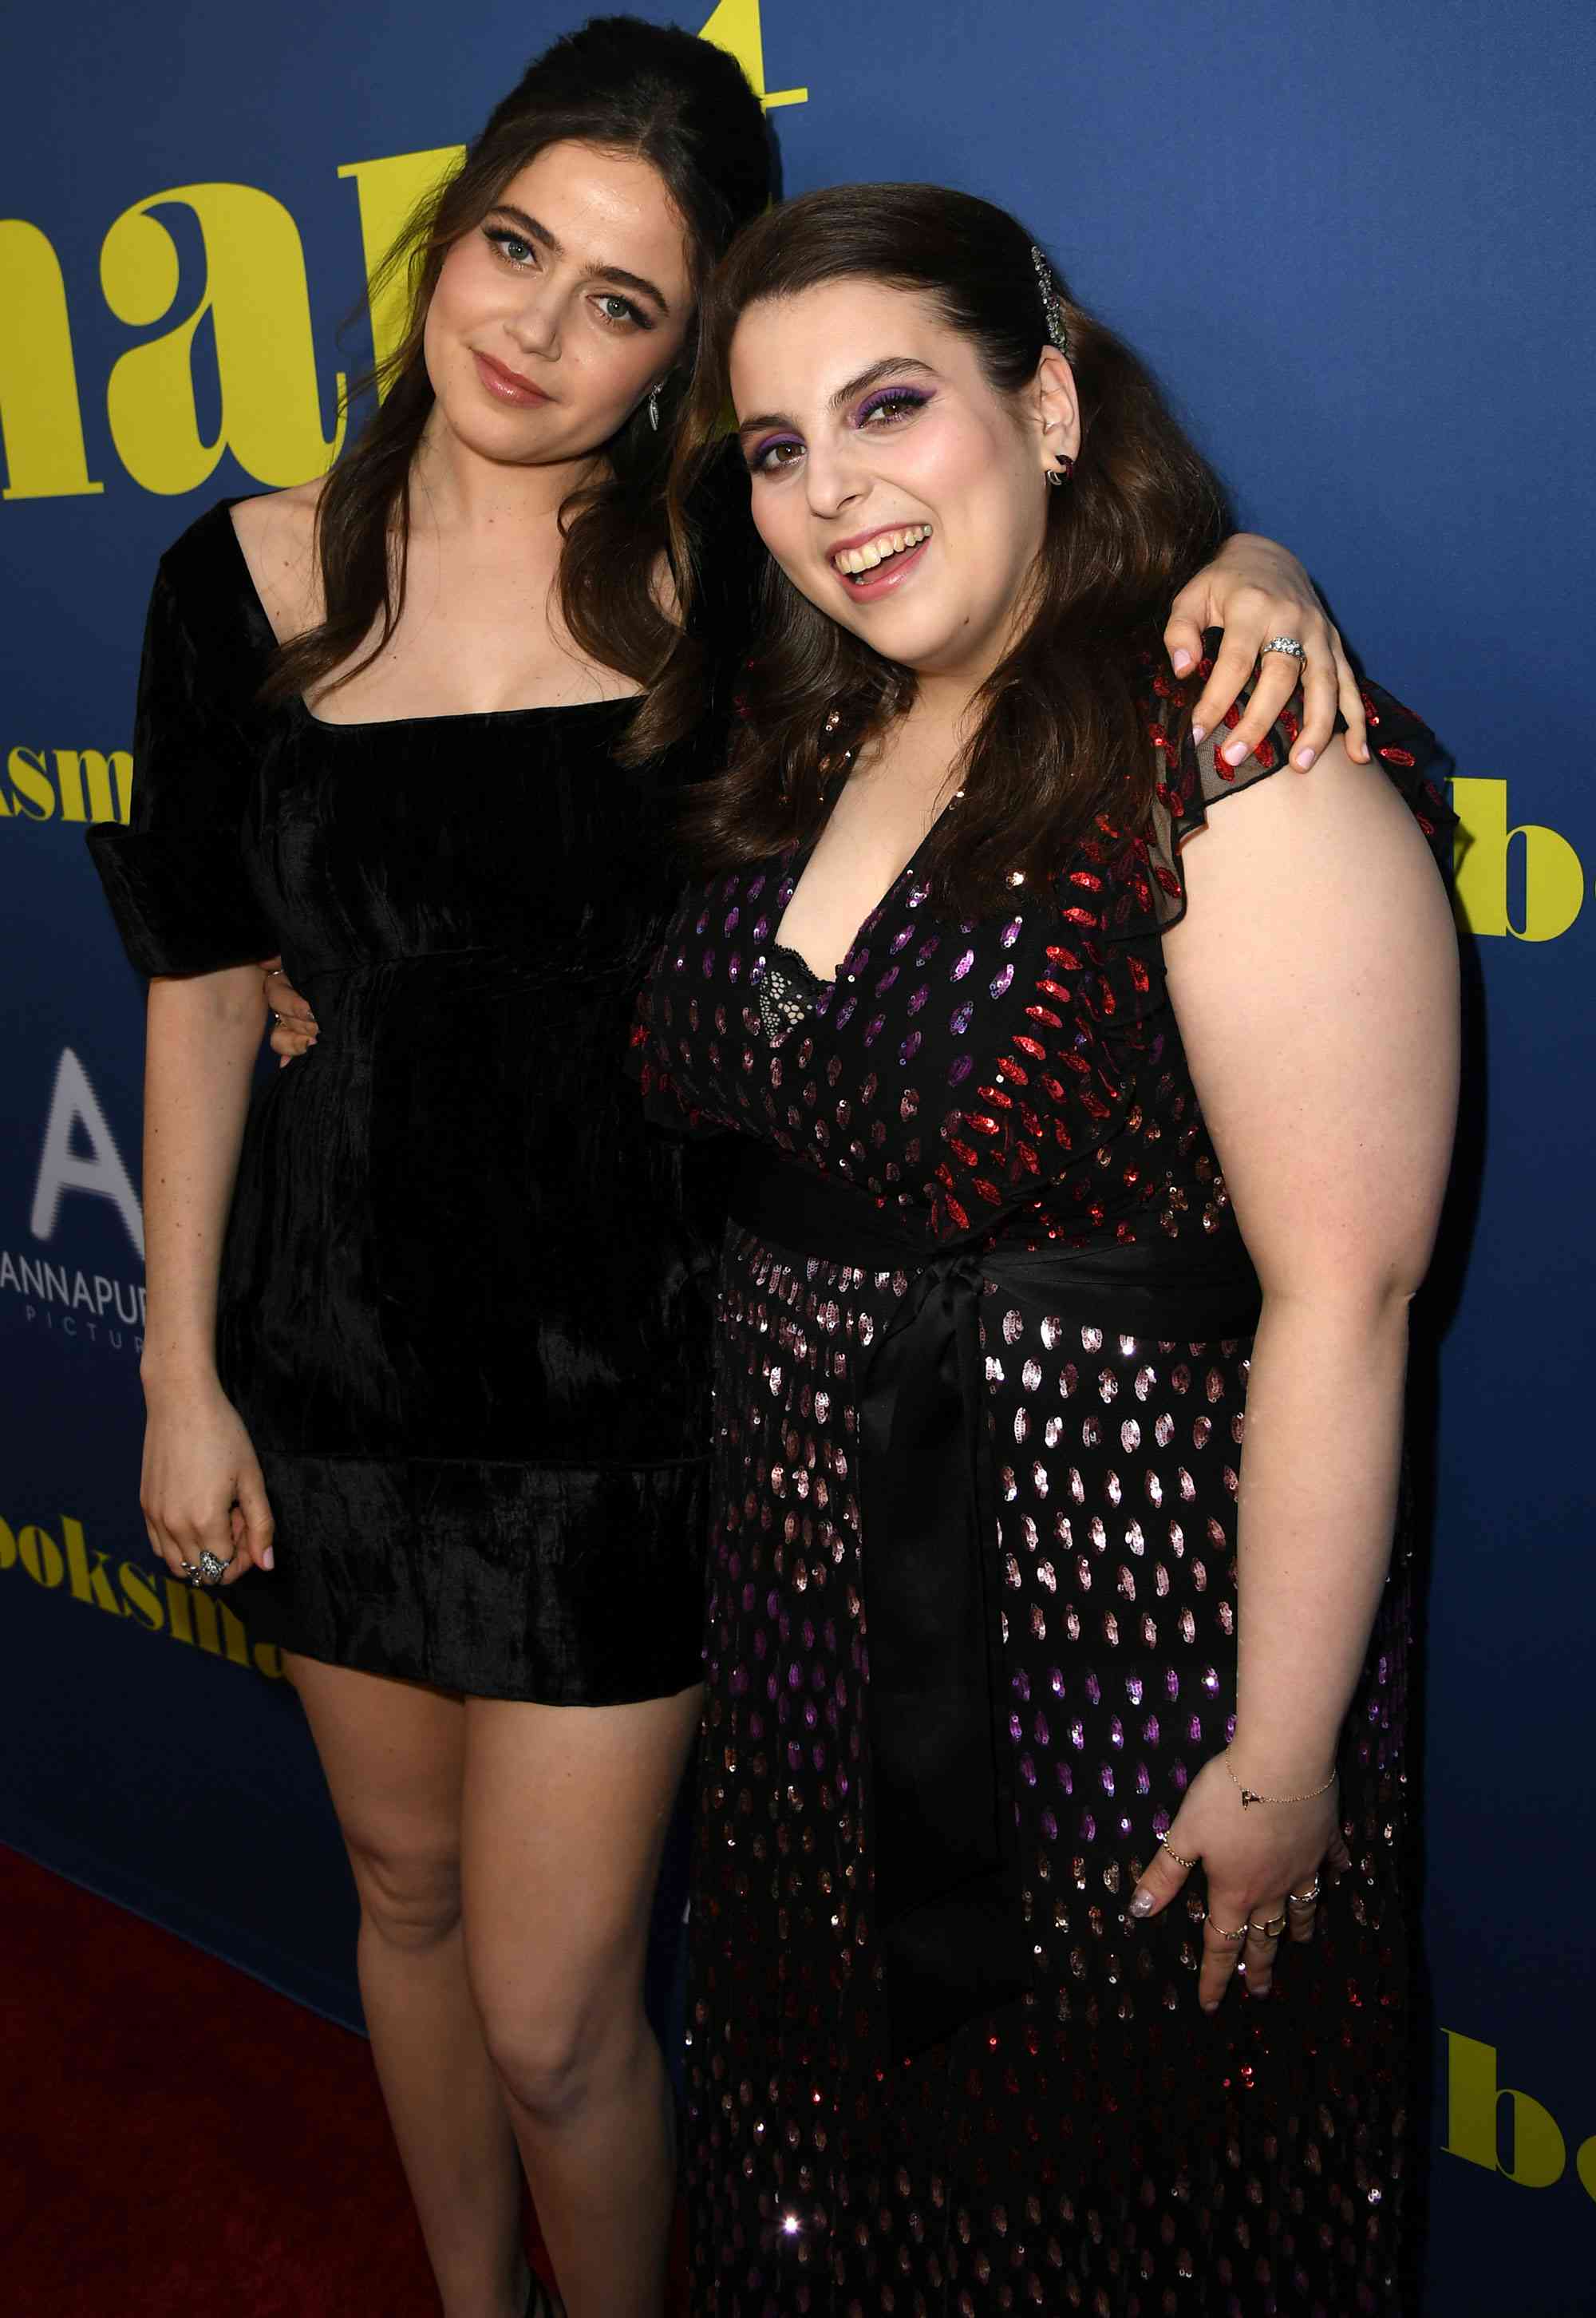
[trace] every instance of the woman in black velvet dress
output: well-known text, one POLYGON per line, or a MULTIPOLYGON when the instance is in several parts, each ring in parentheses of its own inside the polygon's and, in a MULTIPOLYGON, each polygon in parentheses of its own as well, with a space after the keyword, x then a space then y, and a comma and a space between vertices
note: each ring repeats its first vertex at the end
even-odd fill
MULTIPOLYGON (((506 99, 424 230, 413 325, 372 427, 327 483, 213 508, 162 559, 146 641, 131 827, 96 832, 95 860, 150 994, 145 1172, 149 1276, 144 1504, 153 1541, 175 1571, 217 1569, 256 1636, 280 1641, 325 1765, 362 1898, 360 1980, 377 2065, 448 2318, 521 2318, 531 2287, 519 2240, 524 2169, 571 2318, 656 2318, 674 2186, 668 2083, 641 1999, 659 1850, 698 1713, 706 1258, 670 1143, 641 1132, 618 1065, 637 986, 671 894, 668 825, 702 747, 630 770, 614 761, 641 683, 675 633, 658 597, 663 478, 698 287, 734 229, 769 198, 769 148, 760 107, 732 58, 686 34, 612 18, 556 46, 506 99), (246 1110, 265 1014, 258 961, 276 952, 318 1010, 319 1043, 246 1110)), ((747 592, 746 561, 726 573, 718 631, 747 592)))
MULTIPOLYGON (((222 1576, 255 1634, 279 1641, 324 1762, 362 1898, 361 1983, 375 2056, 447 2313, 510 2318, 526 2292, 516 2232, 523 2164, 570 2311, 619 2318, 657 2310, 671 2178, 666 2084, 639 1996, 658 1846, 697 1715, 710 1260, 674 1142, 644 1133, 619 1070, 631 1007, 670 902, 677 792, 718 760, 722 701, 673 753, 623 762, 634 699, 671 644, 662 488, 701 275, 736 223, 765 205, 767 149, 758 106, 729 58, 686 37, 610 19, 552 50, 494 117, 427 233, 414 319, 376 423, 327 484, 215 508, 164 558, 149 618, 131 827, 94 832, 95 858, 150 994, 146 1186, 150 1287, 144 1502, 152 1539, 171 1568, 222 1576), (319 1039, 245 1112, 262 1010, 256 960, 275 951, 314 1005, 319 1039)), ((752 535, 713 480, 695 513, 713 538, 712 592, 694 615, 716 670, 737 666, 750 612, 752 535)), ((1227 570, 1242 594, 1241 661, 1287 616, 1331 633, 1266 550, 1242 544, 1227 570)))
MULTIPOLYGON (((1400 2318, 1413 2306, 1403 2211, 1414 2101, 1404 1940, 1408 1589, 1394 1529, 1408 1300, 1423 1275, 1448 1162, 1457 1058, 1457 956, 1444 881, 1451 824, 1422 726, 1371 687, 1372 768, 1337 741, 1308 782, 1271 777, 1300 744, 1290 713, 1244 768, 1224 727, 1193 744, 1194 699, 1157 651, 1168 578, 1209 552, 1221 497, 1132 355, 1062 292, 1020 226, 991 205, 928 187, 868 185, 806 196, 742 236, 712 291, 684 454, 709 442, 731 396, 772 572, 730 770, 695 806, 712 874, 680 904, 647 992, 637 1046, 653 1114, 741 1144, 718 1297, 704 1741, 692 1903, 687 2125, 694 2318, 1400 2318)), ((669 729, 670 678, 645 711, 669 729)))

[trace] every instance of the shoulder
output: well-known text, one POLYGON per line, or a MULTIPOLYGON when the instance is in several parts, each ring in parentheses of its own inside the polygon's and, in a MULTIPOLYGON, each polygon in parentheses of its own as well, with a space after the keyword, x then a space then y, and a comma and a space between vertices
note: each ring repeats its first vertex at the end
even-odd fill
POLYGON ((157 569, 145 637, 146 674, 203 660, 210 687, 222 697, 237 687, 252 696, 270 660, 279 631, 268 592, 273 564, 286 570, 293 554, 296 523, 309 543, 314 523, 314 498, 308 510, 282 508, 300 494, 283 491, 248 500, 220 499, 186 528, 164 552, 157 569))
POLYGON ((1442 864, 1409 798, 1378 762, 1356 763, 1340 736, 1330 741, 1309 775, 1255 781, 1245 792, 1246 804, 1210 815, 1204 830, 1182 849, 1180 872, 1185 911, 1181 922, 1164 932, 1165 952, 1172 975, 1210 971, 1216 984, 1259 975, 1281 977, 1309 1009, 1316 990, 1341 986, 1376 1005, 1419 970, 1425 955, 1450 956, 1454 938, 1442 864))
POLYGON ((316 526, 326 478, 318 478, 302 485, 233 502, 229 511, 238 550, 275 637, 283 641, 316 624, 321 616, 321 585, 316 550, 316 526))
POLYGON ((1283 870, 1294 848, 1304 848, 1297 874, 1304 874, 1314 846, 1364 841, 1376 850, 1410 851, 1416 834, 1444 878, 1449 877, 1454 816, 1444 795, 1441 750, 1422 722, 1371 683, 1363 687, 1375 760, 1366 767, 1352 762, 1339 735, 1305 775, 1290 767, 1290 754, 1301 732, 1296 700, 1290 702, 1251 756, 1233 768, 1221 754, 1251 694, 1249 686, 1215 732, 1193 744, 1188 714, 1210 669, 1216 635, 1206 639, 1205 660, 1183 682, 1173 678, 1159 651, 1148 650, 1139 691, 1144 733, 1153 756, 1152 791, 1143 823, 1119 828, 1107 925, 1121 937, 1171 929, 1186 913, 1190 864, 1202 859, 1212 875, 1221 850, 1228 861, 1244 858, 1260 876, 1283 870), (1255 800, 1245 813, 1215 813, 1215 807, 1244 796, 1255 800), (1227 832, 1223 847, 1205 833, 1217 827, 1227 832))

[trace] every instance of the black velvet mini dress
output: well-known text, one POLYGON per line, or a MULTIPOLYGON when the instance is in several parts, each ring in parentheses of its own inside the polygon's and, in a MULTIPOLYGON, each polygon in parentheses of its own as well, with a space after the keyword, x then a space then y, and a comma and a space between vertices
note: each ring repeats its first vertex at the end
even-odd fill
POLYGON ((476 1695, 591 1705, 671 1694, 699 1679, 711 1244, 694 1220, 693 1155, 644 1123, 622 1067, 636 993, 674 898, 672 823, 679 784, 700 769, 710 740, 642 774, 614 762, 630 700, 338 726, 256 698, 274 646, 225 502, 199 520, 162 559, 139 680, 131 824, 93 831, 94 857, 131 959, 147 975, 188 976, 281 954, 321 1026, 313 1051, 264 1078, 249 1116, 220 1271, 218 1369, 259 1455, 276 1524, 274 1573, 248 1572, 228 1594, 254 1635, 316 1658, 476 1695))

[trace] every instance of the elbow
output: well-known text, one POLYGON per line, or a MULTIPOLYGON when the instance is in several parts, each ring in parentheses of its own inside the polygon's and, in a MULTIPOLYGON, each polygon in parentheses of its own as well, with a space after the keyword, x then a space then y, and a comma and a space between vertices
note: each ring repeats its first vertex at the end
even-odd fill
POLYGON ((224 1034, 258 1040, 264 1033, 268 1013, 260 968, 253 965, 187 976, 152 977, 149 985, 150 1020, 190 1023, 224 1034))
POLYGON ((1261 1275, 1264 1313, 1305 1312, 1367 1334, 1383 1335, 1407 1331, 1410 1309, 1428 1271, 1429 1245, 1421 1251, 1406 1252, 1382 1261, 1272 1278, 1261 1275))

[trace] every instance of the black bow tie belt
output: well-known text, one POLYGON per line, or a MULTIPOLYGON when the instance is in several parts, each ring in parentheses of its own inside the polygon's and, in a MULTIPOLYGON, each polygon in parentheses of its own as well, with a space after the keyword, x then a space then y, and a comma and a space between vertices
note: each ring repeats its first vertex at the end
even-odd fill
POLYGON ((1031 1948, 1021 1913, 998 1556, 999 1492, 979 1323, 984 1285, 1111 1333, 1180 1344, 1249 1336, 1259 1319, 1260 1285, 1237 1234, 1228 1232, 1177 1247, 1167 1241, 1036 1251, 976 1234, 936 1246, 865 1196, 766 1151, 746 1156, 730 1205, 733 1224, 798 1258, 823 1259, 866 1272, 910 1271, 910 1286, 858 1365, 856 1469, 868 1670, 866 1709, 874 1853, 874 1921, 883 1956, 892 2057, 904 2057, 940 2041, 964 2022, 1014 1999, 1031 1985, 1031 1948))

